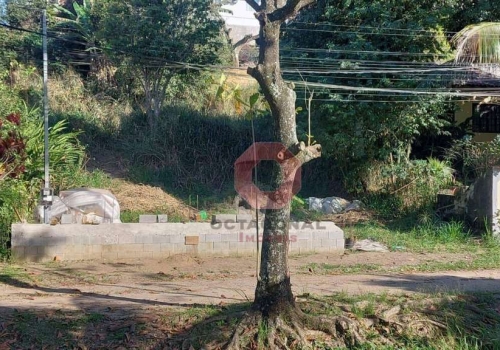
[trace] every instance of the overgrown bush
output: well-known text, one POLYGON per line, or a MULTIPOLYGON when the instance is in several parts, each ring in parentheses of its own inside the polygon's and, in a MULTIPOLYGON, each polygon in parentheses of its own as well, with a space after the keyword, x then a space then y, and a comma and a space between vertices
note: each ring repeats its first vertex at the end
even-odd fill
POLYGON ((414 160, 407 162, 396 164, 379 164, 372 167, 368 173, 368 189, 367 203, 383 215, 391 216, 413 212, 424 211, 432 208, 436 202, 438 191, 452 184, 454 180, 453 170, 448 163, 436 159, 430 158, 426 160, 414 160))
MULTIPOLYGON (((132 116, 124 122, 119 146, 124 154, 127 154, 131 161, 135 166, 131 175, 136 181, 152 183, 166 187, 170 191, 178 194, 183 191, 184 197, 191 193, 208 194, 220 192, 232 186, 234 162, 252 143, 252 131, 250 121, 227 116, 219 116, 196 111, 185 107, 178 106, 162 110, 163 116, 159 121, 156 130, 151 132, 142 115, 132 116)), ((261 118, 255 121, 256 134, 259 140, 269 140, 269 132, 265 120, 261 118)))
POLYGON ((466 136, 465 138, 455 141, 452 146, 446 151, 446 156, 449 161, 455 164, 456 169, 458 170, 464 183, 468 184, 472 182, 478 177, 485 173, 490 168, 496 165, 500 165, 500 138, 498 135, 492 142, 473 142, 471 136, 466 136))
MULTIPOLYGON (((11 223, 17 221, 28 221, 39 197, 44 171, 44 131, 40 110, 35 108, 30 111, 15 92, 0 83, 0 90, 5 90, 6 94, 0 96, 0 105, 8 106, 12 112, 5 116, 0 117, 0 124, 2 128, 0 135, 0 143, 6 151, 0 162, 0 168, 5 175, 0 182, 0 252, 6 250, 10 232, 11 223)), ((63 121, 59 121, 49 129, 49 145, 50 165, 52 186, 57 187, 62 179, 74 176, 75 170, 81 168, 85 156, 84 149, 79 143, 76 132, 70 132, 66 131, 67 123, 63 121)))

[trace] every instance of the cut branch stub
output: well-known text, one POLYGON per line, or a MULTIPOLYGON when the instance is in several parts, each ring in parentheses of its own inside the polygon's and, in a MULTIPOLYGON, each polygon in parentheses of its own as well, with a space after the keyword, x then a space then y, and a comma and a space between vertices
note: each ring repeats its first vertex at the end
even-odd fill
POLYGON ((295 194, 299 193, 301 186, 301 161, 281 143, 272 142, 266 143, 255 143, 242 154, 235 162, 235 188, 239 195, 245 199, 252 207, 259 209, 279 209, 288 205, 295 194), (283 178, 279 187, 274 191, 262 191, 253 183, 252 174, 253 170, 261 160, 271 160, 275 161, 280 165, 283 178))

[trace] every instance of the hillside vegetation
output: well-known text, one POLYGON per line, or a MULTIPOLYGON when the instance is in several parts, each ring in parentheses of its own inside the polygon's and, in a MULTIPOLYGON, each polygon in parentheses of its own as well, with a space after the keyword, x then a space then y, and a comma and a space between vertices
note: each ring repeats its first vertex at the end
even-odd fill
MULTIPOLYGON (((221 211, 233 210, 233 161, 255 141, 272 141, 269 113, 263 104, 259 111, 251 109, 251 100, 257 91, 257 85, 246 77, 244 69, 231 67, 231 45, 221 19, 211 0, 171 1, 168 6, 152 7, 146 1, 122 2, 107 0, 97 4, 85 1, 49 7, 49 76, 51 181, 55 191, 75 187, 96 187, 112 189, 122 205, 124 221, 135 220, 141 212, 166 212, 175 220, 187 220, 198 210, 221 211), (182 21, 196 11, 196 22, 182 21)), ((496 145, 479 149, 466 140, 459 141, 468 131, 453 125, 454 99, 437 94, 425 97, 334 90, 313 84, 349 84, 361 90, 367 88, 429 89, 446 86, 449 77, 413 73, 408 69, 402 74, 384 72, 391 64, 403 67, 429 66, 446 62, 453 57, 450 34, 474 20, 494 19, 499 9, 483 7, 464 12, 462 2, 449 0, 439 10, 432 1, 387 5, 360 0, 337 4, 332 1, 319 2, 316 8, 284 26, 282 56, 285 75, 296 83, 298 98, 297 114, 300 139, 324 145, 324 157, 304 167, 302 189, 298 197, 334 195, 359 198, 380 217, 387 219, 408 215, 432 219, 437 191, 457 181, 476 176, 489 154, 498 154, 496 145), (363 67, 370 73, 343 74, 363 67)), ((40 5, 23 0, 11 0, 3 13, 4 26, 0 27, 0 200, 0 251, 7 252, 10 224, 17 221, 31 221, 42 185, 43 159, 41 40, 39 33, 40 5)), ((299 204, 293 208, 300 217, 315 218, 299 204)), ((262 165, 260 182, 265 182, 266 166, 262 165)))

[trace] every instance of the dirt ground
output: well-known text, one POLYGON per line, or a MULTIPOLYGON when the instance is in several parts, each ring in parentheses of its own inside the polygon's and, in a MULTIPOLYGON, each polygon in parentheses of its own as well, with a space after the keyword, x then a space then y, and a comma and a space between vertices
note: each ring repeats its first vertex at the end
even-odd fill
MULTIPOLYGON (((45 309, 49 308, 66 309, 104 310, 111 307, 179 306, 197 304, 218 305, 252 300, 256 279, 256 257, 218 257, 200 258, 182 255, 160 260, 127 260, 112 262, 56 262, 45 264, 31 264, 19 265, 20 275, 0 274, 0 313, 20 309, 45 309)), ((469 259, 465 254, 420 254, 400 252, 384 253, 352 253, 343 255, 321 254, 292 256, 290 261, 293 289, 296 294, 307 293, 325 295, 338 291, 344 291, 349 293, 386 292, 402 293, 406 292, 465 291, 497 291, 500 286, 500 270, 492 270, 428 273, 396 273, 397 267, 420 264, 431 261, 453 261, 469 259), (383 266, 387 271, 374 274, 319 274, 309 267, 313 263, 348 267, 363 264, 383 266)))

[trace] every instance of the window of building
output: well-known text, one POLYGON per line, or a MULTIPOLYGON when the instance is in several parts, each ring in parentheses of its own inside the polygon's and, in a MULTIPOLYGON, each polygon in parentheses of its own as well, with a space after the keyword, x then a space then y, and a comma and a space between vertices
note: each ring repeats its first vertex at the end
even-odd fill
POLYGON ((475 103, 473 105, 472 128, 472 132, 489 133, 500 133, 500 105, 492 104, 481 104, 475 103))

